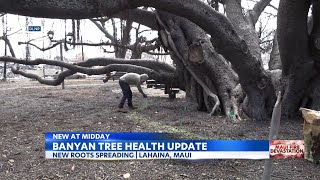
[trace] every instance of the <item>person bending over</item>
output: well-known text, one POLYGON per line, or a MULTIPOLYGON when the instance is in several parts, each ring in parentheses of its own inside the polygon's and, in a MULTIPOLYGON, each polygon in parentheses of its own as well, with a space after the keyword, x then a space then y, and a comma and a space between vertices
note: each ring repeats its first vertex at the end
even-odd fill
POLYGON ((123 95, 123 96, 118 107, 120 109, 122 109, 124 105, 126 100, 128 100, 128 105, 130 109, 135 109, 135 108, 132 103, 132 92, 130 86, 131 85, 136 85, 138 89, 138 91, 142 94, 145 99, 147 96, 143 91, 141 87, 141 84, 146 81, 147 81, 148 77, 148 75, 146 74, 142 74, 140 75, 136 73, 127 73, 125 74, 119 78, 119 84, 121 88, 123 95))

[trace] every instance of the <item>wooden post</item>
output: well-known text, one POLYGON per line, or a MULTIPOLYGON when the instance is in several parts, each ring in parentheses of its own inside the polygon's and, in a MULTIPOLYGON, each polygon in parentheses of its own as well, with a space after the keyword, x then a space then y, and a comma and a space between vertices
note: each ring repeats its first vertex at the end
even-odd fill
MULTIPOLYGON (((83 44, 82 45, 81 49, 82 51, 82 61, 84 61, 84 49, 83 44)), ((83 42, 82 35, 81 37, 81 42, 82 44, 83 42)))
MULTIPOLYGON (((60 56, 62 62, 63 60, 63 41, 61 41, 60 46, 60 56)), ((62 89, 65 89, 64 82, 63 80, 62 85, 62 89)), ((61 67, 61 74, 63 71, 63 67, 61 67)))
MULTIPOLYGON (((7 78, 7 76, 6 78, 7 70, 7 63, 5 60, 4 64, 3 79, 5 82, 7 78)), ((4 56, 7 56, 7 31, 4 36, 5 40, 5 49, 4 56)))
MULTIPOLYGON (((280 90, 277 96, 277 100, 274 107, 272 115, 270 130, 269 135, 269 140, 273 140, 278 138, 278 133, 280 124, 281 114, 281 93, 280 90)), ((263 174, 262 179, 265 180, 269 180, 271 179, 272 167, 272 159, 267 159, 265 162, 263 174)))

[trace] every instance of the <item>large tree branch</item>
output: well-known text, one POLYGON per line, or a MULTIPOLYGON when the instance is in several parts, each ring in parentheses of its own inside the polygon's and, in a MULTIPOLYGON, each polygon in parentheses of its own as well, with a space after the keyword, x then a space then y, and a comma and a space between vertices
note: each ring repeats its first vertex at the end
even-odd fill
POLYGON ((98 10, 102 9, 104 10, 103 14, 107 16, 128 8, 131 6, 129 0, 52 0, 0 0, 0 11, 13 14, 18 14, 28 16, 49 18, 72 19, 84 19, 96 17, 100 17, 102 13, 98 10))
POLYGON ((13 69, 12 73, 20 74, 26 77, 32 78, 38 80, 41 84, 53 85, 55 86, 61 84, 65 78, 77 72, 78 72, 90 75, 96 75, 105 74, 114 71, 133 72, 140 73, 144 73, 148 74, 151 78, 156 80, 161 83, 162 82, 170 82, 176 83, 175 68, 163 63, 155 62, 157 61, 141 60, 125 60, 106 58, 96 58, 85 61, 75 64, 71 64, 61 61, 48 60, 44 59, 39 59, 28 61, 10 57, 0 57, 0 61, 17 63, 27 65, 35 65, 44 64, 58 66, 63 67, 69 69, 59 74, 57 79, 53 80, 44 79, 36 75, 13 69), (106 66, 101 68, 89 68, 94 66, 106 66))
POLYGON ((6 36, 1 36, 0 39, 4 40, 7 45, 8 45, 9 49, 10 52, 12 57, 16 57, 14 50, 10 41, 6 36))
POLYGON ((170 53, 160 53, 148 51, 149 52, 144 52, 151 55, 170 55, 170 53))
POLYGON ((41 48, 38 46, 30 42, 18 42, 18 45, 25 44, 31 45, 32 46, 42 51, 46 51, 51 49, 59 45, 59 44, 63 43, 62 40, 61 42, 57 42, 50 46, 45 48, 41 48))
MULTIPOLYGON (((130 9, 142 6, 150 6, 185 17, 198 25, 210 34, 215 41, 215 45, 218 46, 224 56, 230 61, 236 64, 243 63, 239 59, 239 56, 235 57, 230 55, 231 50, 244 57, 240 59, 251 61, 252 58, 250 53, 245 54, 242 47, 243 43, 242 40, 235 32, 232 25, 225 16, 217 12, 202 2, 193 0, 104 0, 100 0, 99 4, 104 10, 105 15, 110 16, 126 9, 130 9)), ((36 17, 60 18, 64 19, 69 18, 73 19, 90 18, 96 17, 102 15, 97 10, 97 0, 82 0, 78 1, 72 0, 73 1, 67 0, 52 1, 44 0, 40 1, 34 0, 33 1, 27 0, 15 0, 11 1, 7 0, 0 0, 0 11, 5 12, 36 17)))
MULTIPOLYGON (((270 7, 275 10, 278 11, 278 8, 273 5, 270 3, 266 6, 270 7)), ((249 1, 257 3, 260 1, 258 0, 249 0, 249 1)), ((271 1, 272 1, 273 0, 271 0, 271 1)))
POLYGON ((244 39, 248 46, 248 49, 257 60, 262 64, 261 53, 260 47, 259 44, 259 39, 258 35, 255 30, 255 26, 252 20, 251 16, 245 16, 243 13, 241 5, 241 0, 227 0, 225 4, 226 4, 226 10, 227 16, 230 20, 240 37, 244 39))
POLYGON ((0 61, 17 63, 19 64, 32 65, 36 65, 43 64, 59 66, 70 69, 75 65, 83 67, 102 66, 106 66, 112 64, 129 64, 133 65, 140 66, 152 69, 158 69, 162 71, 170 73, 174 73, 176 69, 168 64, 154 61, 155 60, 146 60, 132 59, 128 60, 124 59, 108 58, 92 58, 82 62, 74 64, 70 64, 62 61, 49 60, 40 58, 30 61, 27 61, 20 59, 5 56, 1 56, 3 57, 0 57, 0 61))
POLYGON ((51 85, 56 86, 61 84, 65 78, 77 72, 86 73, 84 74, 93 75, 99 75, 109 73, 113 71, 130 72, 140 73, 140 74, 144 73, 148 74, 151 78, 155 79, 159 82, 174 81, 175 76, 173 75, 175 74, 162 74, 155 71, 151 69, 139 66, 127 64, 112 64, 101 68, 95 68, 97 69, 79 67, 74 65, 70 65, 73 67, 69 67, 74 70, 70 70, 64 71, 63 72, 59 74, 57 78, 53 80, 47 79, 45 79, 35 74, 28 73, 12 68, 12 72, 29 78, 35 79, 41 83, 42 84, 51 85))
POLYGON ((131 20, 139 24, 141 24, 150 28, 153 30, 158 30, 158 25, 157 27, 156 21, 155 14, 152 12, 146 10, 138 9, 128 9, 130 10, 125 10, 113 15, 110 16, 113 17, 124 19, 128 19, 129 16, 131 20))
POLYGON ((277 11, 278 11, 278 8, 274 6, 271 4, 267 5, 272 8, 277 11))
POLYGON ((260 0, 260 1, 256 3, 251 12, 253 24, 255 24, 259 18, 261 14, 264 10, 269 4, 272 1, 270 0, 260 0))

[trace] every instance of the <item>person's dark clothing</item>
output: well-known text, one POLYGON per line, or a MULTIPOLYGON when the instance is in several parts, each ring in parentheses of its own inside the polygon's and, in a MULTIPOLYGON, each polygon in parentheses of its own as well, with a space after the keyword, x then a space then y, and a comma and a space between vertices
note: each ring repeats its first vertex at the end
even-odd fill
POLYGON ((128 105, 131 109, 133 107, 132 102, 132 92, 130 86, 127 82, 120 80, 119 79, 119 84, 122 90, 123 94, 123 96, 118 107, 121 108, 123 108, 124 105, 126 100, 128 99, 128 105))

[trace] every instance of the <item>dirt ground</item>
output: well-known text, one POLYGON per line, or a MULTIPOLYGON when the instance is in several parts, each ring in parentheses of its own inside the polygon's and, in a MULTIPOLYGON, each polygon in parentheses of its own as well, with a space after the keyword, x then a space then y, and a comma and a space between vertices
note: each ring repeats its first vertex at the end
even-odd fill
MULTIPOLYGON (((110 132, 114 131, 157 132, 167 132, 176 133, 179 137, 190 138, 223 139, 267 139, 270 122, 258 122, 249 120, 238 123, 234 123, 221 116, 210 117, 205 113, 187 107, 183 92, 179 93, 177 99, 171 100, 160 90, 143 88, 149 96, 146 100, 133 87, 134 95, 134 102, 138 109, 127 113, 115 112, 121 94, 117 81, 112 81, 105 84, 100 80, 69 80, 65 82, 66 89, 62 90, 60 86, 54 87, 42 85, 34 81, 24 80, 10 83, 0 83, 0 179, 124 179, 123 174, 130 173, 130 179, 238 179, 261 179, 264 161, 258 160, 217 160, 195 161, 169 160, 123 161, 97 161, 75 160, 49 160, 45 159, 44 133, 48 131, 93 131, 110 132)), ((273 164, 273 179, 320 179, 319 166, 303 160, 276 160, 273 164)), ((281 121, 280 139, 303 139, 302 131, 303 121, 299 120, 285 120, 281 121)))

